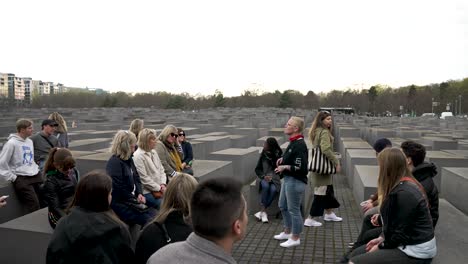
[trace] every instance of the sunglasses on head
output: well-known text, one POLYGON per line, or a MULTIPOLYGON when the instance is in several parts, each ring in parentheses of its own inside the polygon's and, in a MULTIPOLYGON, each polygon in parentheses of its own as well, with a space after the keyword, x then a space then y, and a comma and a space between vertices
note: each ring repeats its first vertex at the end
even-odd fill
POLYGON ((177 138, 178 136, 178 135, 174 133, 170 133, 170 136, 177 138))

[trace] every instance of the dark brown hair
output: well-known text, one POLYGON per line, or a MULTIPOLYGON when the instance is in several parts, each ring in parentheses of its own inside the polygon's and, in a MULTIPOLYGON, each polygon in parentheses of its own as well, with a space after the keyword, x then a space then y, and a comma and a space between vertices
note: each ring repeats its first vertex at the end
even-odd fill
POLYGON ((48 171, 57 170, 66 171, 75 167, 76 163, 73 157, 71 152, 68 149, 64 148, 59 148, 55 147, 55 148, 50 149, 49 154, 44 166, 44 172, 46 175, 48 171))
POLYGON ((112 189, 112 180, 108 174, 103 170, 93 170, 85 175, 78 183, 73 200, 70 207, 77 206, 89 211, 98 212, 104 212, 110 210, 110 205, 108 199, 112 189))

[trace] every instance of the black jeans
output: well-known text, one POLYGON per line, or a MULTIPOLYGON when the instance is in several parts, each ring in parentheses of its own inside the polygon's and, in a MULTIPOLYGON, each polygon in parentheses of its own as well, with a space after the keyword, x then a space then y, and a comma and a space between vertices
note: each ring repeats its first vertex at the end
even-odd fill
POLYGON ((20 201, 25 205, 29 213, 33 212, 40 209, 41 205, 40 196, 41 198, 41 190, 42 178, 40 173, 36 174, 38 175, 32 176, 24 176, 18 175, 13 185, 16 192, 20 201))
POLYGON ((357 264, 364 263, 364 264, 368 263, 391 264, 395 263, 416 264, 422 264, 431 263, 433 259, 420 259, 408 256, 398 248, 390 249, 380 249, 371 253, 366 253, 365 249, 366 245, 364 245, 354 250, 351 257, 350 262, 357 264))

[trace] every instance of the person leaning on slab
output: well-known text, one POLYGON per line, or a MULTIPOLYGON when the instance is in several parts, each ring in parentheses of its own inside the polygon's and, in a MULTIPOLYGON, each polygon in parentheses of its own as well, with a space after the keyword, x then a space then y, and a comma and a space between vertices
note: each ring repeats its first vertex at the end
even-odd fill
POLYGON ((34 151, 33 142, 28 137, 33 133, 33 121, 25 119, 21 119, 16 122, 17 133, 9 136, 0 155, 0 176, 5 180, 13 183, 13 186, 20 200, 27 208, 29 213, 38 210, 40 207, 40 198, 39 200, 40 187, 42 180, 38 166, 34 161, 34 151))

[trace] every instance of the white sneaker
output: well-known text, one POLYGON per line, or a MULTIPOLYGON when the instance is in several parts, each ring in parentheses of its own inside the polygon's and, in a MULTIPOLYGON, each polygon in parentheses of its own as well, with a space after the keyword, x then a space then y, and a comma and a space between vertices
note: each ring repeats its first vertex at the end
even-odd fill
POLYGON ((257 219, 259 221, 263 220, 262 219, 262 212, 260 211, 254 214, 254 215, 257 219))
POLYGON ((304 223, 304 226, 313 227, 318 227, 322 226, 322 223, 315 220, 311 218, 307 218, 304 223))
POLYGON ((282 231, 279 235, 275 235, 274 238, 274 239, 278 240, 282 240, 289 239, 292 237, 292 234, 287 234, 283 232, 282 231))
POLYGON ((294 240, 291 238, 288 239, 288 240, 280 244, 281 247, 290 248, 290 247, 299 246, 300 244, 300 239, 294 240))
POLYGON ((266 212, 263 212, 261 217, 261 221, 264 223, 268 223, 268 219, 267 214, 266 212))
POLYGON ((337 217, 333 211, 331 214, 327 214, 325 213, 324 217, 324 221, 331 221, 338 222, 342 221, 342 218, 341 217, 337 217))

